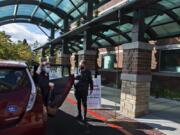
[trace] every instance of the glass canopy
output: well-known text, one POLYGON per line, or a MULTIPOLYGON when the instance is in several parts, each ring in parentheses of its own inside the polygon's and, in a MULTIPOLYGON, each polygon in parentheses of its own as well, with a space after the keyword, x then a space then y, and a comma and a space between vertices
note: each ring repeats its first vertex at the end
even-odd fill
MULTIPOLYGON (((144 1, 145 21, 145 32, 144 37, 146 41, 152 40, 156 40, 171 37, 175 37, 180 36, 180 0, 157 0, 157 1, 147 5, 146 6, 144 1)), ((126 8, 123 6, 118 9, 121 13, 122 19, 114 21, 113 22, 112 19, 107 20, 105 16, 104 19, 100 18, 103 20, 105 20, 104 23, 96 23, 95 22, 96 26, 92 26, 91 28, 93 32, 93 43, 92 47, 97 48, 102 48, 115 46, 130 42, 132 41, 133 15, 134 10, 131 7, 129 11, 128 9, 128 3, 126 8), (99 33, 98 35, 95 33, 99 33)), ((78 46, 82 46, 82 44, 79 39, 79 43, 74 43, 78 41, 75 41, 70 43, 69 48, 70 46, 70 51, 74 52, 74 50, 78 51, 82 49, 82 47, 77 47, 78 44, 78 46)), ((117 16, 118 16, 117 10, 113 13, 117 16)), ((143 6, 143 0, 142 2, 141 0, 142 4, 143 6)), ((137 1, 139 0, 134 0, 137 1)))
MULTIPOLYGON (((135 9, 142 8, 145 12, 145 32, 144 37, 146 41, 178 36, 180 35, 180 0, 128 0, 129 2, 121 6, 108 11, 109 13, 100 15, 88 23, 94 22, 95 25, 91 25, 93 43, 92 47, 99 48, 115 46, 132 41, 132 33, 134 13, 135 9), (118 21, 118 16, 119 10, 121 14, 121 17, 118 21), (139 2, 141 4, 136 4, 139 2)), ((45 27, 49 29, 54 28, 61 31, 64 27, 64 20, 68 19, 70 24, 71 24, 86 15, 87 9, 87 0, 0 0, 0 26, 5 24, 17 22, 22 22, 31 23, 45 27)), ((68 47, 71 52, 75 52, 83 49, 83 37, 82 32, 88 29, 89 25, 82 27, 87 24, 81 24, 82 26, 75 29, 69 31, 70 34, 64 33, 64 38, 68 38, 69 43, 68 47), (73 31, 76 31, 73 35, 73 31), (84 29, 82 31, 81 27, 84 29)), ((108 0, 92 0, 93 4, 93 8, 94 12, 102 5, 110 1, 108 0)), ((61 36, 56 40, 61 41, 61 36)), ((52 44, 54 43, 50 42, 52 44)))
MULTIPOLYGON (((43 26, 43 27, 50 28, 62 29, 63 27, 63 21, 66 17, 67 18, 72 22, 73 22, 84 15, 86 11, 86 8, 87 2, 83 0, 17 0, 0 0, 0 26, 8 23, 19 22, 23 22, 32 23, 43 26)), ((109 0, 94 0, 94 10, 98 8, 101 5, 108 1, 109 0)))

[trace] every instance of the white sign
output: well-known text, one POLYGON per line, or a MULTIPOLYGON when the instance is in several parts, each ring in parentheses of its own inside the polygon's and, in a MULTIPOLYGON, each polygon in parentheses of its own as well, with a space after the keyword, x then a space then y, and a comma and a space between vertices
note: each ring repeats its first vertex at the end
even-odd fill
POLYGON ((53 66, 50 68, 49 77, 50 80, 61 78, 62 76, 62 68, 59 66, 53 66))
POLYGON ((101 108, 101 76, 99 75, 98 74, 97 78, 94 78, 93 76, 93 86, 94 84, 93 89, 94 87, 92 94, 90 94, 90 89, 89 92, 88 99, 87 100, 87 104, 88 108, 93 109, 97 109, 101 108))

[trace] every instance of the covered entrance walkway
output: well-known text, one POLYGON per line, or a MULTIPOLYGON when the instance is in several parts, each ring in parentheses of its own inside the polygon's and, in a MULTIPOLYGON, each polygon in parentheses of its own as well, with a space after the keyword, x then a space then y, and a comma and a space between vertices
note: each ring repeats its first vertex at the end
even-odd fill
MULTIPOLYGON (((117 108, 120 108, 120 113, 123 117, 134 118, 146 115, 147 114, 152 112, 149 109, 149 102, 152 77, 151 60, 152 62, 152 51, 157 49, 157 62, 161 60, 160 56, 161 52, 156 48, 162 48, 156 43, 164 39, 174 38, 180 36, 180 0, 125 0, 120 4, 104 12, 99 12, 99 8, 111 0, 26 0, 0 0, 0 26, 11 23, 29 23, 37 25, 48 37, 49 42, 33 50, 37 53, 40 51, 42 59, 48 56, 50 64, 55 64, 71 65, 72 73, 76 73, 79 61, 83 60, 87 61, 87 65, 94 75, 99 73, 99 66, 98 62, 99 50, 101 48, 108 50, 113 47, 114 48, 121 45, 123 52, 123 58, 122 71, 121 75, 118 79, 121 84, 121 89, 117 96, 120 101, 117 108), (50 30, 50 35, 43 31, 42 27, 46 28, 50 30), (56 38, 56 33, 60 34, 60 36, 56 38)), ((100 134, 106 132, 110 134, 132 134, 136 131, 138 135, 143 133, 135 128, 140 127, 135 121, 135 125, 129 122, 118 124, 122 121, 114 122, 106 122, 112 115, 107 113, 107 116, 101 117, 101 111, 89 111, 89 117, 95 117, 96 119, 101 121, 98 128, 97 123, 93 126, 94 121, 89 125, 84 124, 73 119, 74 112, 73 107, 75 104, 71 93, 65 103, 55 118, 49 119, 49 123, 48 132, 58 134, 68 130, 74 133, 79 131, 72 126, 77 126, 82 130, 82 134, 100 134), (58 126, 64 124, 60 130, 58 126), (129 130, 123 130, 127 128, 129 130), (130 127, 126 125, 131 125, 130 127)), ((146 133, 153 134, 154 130, 148 127, 145 127, 146 133)), ((180 76, 179 74, 173 73, 175 77, 180 76)), ((178 70, 179 72, 180 66, 176 65, 178 70)), ((175 45, 175 49, 180 47, 175 45)), ((178 57, 179 50, 176 52, 178 57)))
POLYGON ((124 115, 130 117, 136 117, 141 116, 148 113, 149 107, 149 96, 151 85, 152 77, 151 70, 152 50, 156 47, 155 43, 157 40, 170 38, 179 36, 180 33, 179 12, 180 3, 177 1, 170 2, 165 0, 151 0, 147 1, 141 0, 132 0, 134 1, 129 1, 106 12, 101 14, 97 17, 93 14, 95 10, 94 5, 92 1, 87 1, 87 9, 83 14, 87 16, 82 18, 76 23, 78 24, 75 28, 74 24, 69 23, 65 22, 64 27, 68 31, 64 31, 61 36, 47 43, 43 46, 35 50, 44 49, 48 49, 50 45, 50 56, 52 57, 54 52, 52 47, 56 47, 60 46, 61 54, 60 52, 59 63, 70 64, 70 56, 73 52, 75 59, 75 70, 78 65, 78 61, 82 59, 86 60, 90 69, 96 73, 98 72, 97 57, 98 59, 98 48, 106 48, 106 49, 120 45, 122 45, 123 51, 123 65, 121 77, 122 82, 121 89, 121 93, 120 112, 124 115))

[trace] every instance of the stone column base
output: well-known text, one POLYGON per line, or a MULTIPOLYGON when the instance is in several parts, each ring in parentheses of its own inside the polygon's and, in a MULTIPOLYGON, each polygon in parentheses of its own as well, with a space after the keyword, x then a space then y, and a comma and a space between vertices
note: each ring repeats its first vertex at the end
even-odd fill
POLYGON ((59 64, 68 65, 70 65, 70 59, 71 55, 69 54, 61 54, 59 57, 59 64))
POLYGON ((125 116, 133 118, 138 117, 144 115, 148 113, 149 105, 150 82, 140 82, 126 81, 122 81, 121 95, 120 104, 120 110, 121 114, 125 115, 125 116))
POLYGON ((121 76, 122 84, 121 89, 120 110, 121 114, 126 115, 124 116, 135 118, 133 117, 138 117, 144 115, 148 113, 149 105, 150 85, 152 79, 151 72, 151 59, 153 46, 146 43, 140 42, 135 42, 131 43, 125 44, 123 46, 123 68, 121 76))
POLYGON ((83 51, 79 51, 78 54, 79 55, 78 59, 79 63, 81 60, 85 60, 87 64, 88 69, 93 70, 91 71, 95 71, 96 67, 96 62, 97 62, 96 58, 97 60, 96 55, 96 51, 92 50, 86 50, 88 51, 81 50, 83 51))

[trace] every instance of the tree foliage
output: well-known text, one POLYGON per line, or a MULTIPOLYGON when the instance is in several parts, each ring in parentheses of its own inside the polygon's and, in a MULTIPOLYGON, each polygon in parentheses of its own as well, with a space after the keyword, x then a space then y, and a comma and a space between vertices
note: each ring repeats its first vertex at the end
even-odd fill
POLYGON ((15 43, 10 40, 10 36, 9 36, 4 32, 0 32, 0 59, 9 60, 23 60, 28 62, 32 60, 33 56, 33 54, 30 47, 27 43, 28 42, 24 42, 27 40, 21 41, 23 42, 19 41, 16 43, 15 43))

